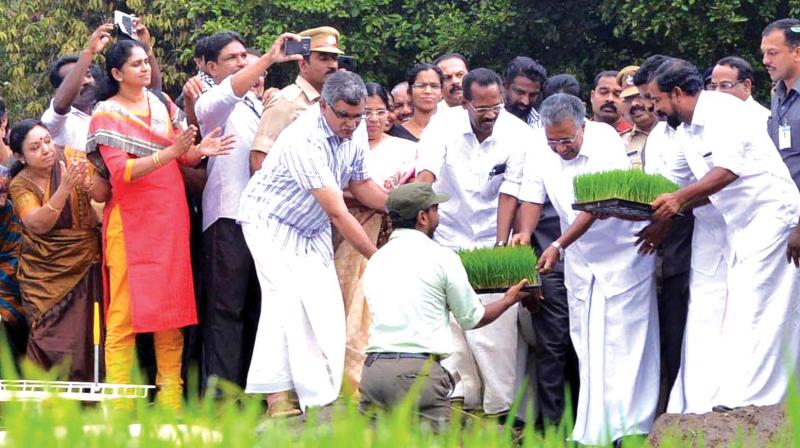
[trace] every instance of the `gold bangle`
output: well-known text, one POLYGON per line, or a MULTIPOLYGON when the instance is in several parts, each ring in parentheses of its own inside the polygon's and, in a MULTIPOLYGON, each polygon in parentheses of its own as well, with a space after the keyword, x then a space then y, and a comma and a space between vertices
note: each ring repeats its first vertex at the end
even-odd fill
POLYGON ((157 152, 152 155, 154 165, 155 163, 156 168, 161 168, 162 166, 160 159, 159 153, 157 152))
POLYGON ((46 202, 45 205, 46 209, 47 207, 50 211, 60 214, 62 211, 62 209, 59 209, 54 207, 48 202, 46 202))

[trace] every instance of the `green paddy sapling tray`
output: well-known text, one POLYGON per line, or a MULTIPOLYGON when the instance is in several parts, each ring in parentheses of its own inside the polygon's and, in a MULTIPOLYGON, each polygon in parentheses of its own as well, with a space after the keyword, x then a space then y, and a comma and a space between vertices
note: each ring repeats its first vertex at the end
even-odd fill
POLYGON ((615 170, 579 175, 574 178, 573 184, 576 201, 571 207, 575 210, 609 214, 617 217, 635 219, 650 219, 653 211, 649 204, 662 194, 678 191, 678 185, 660 175, 651 175, 638 170, 629 170, 615 170))
POLYGON ((540 288, 536 269, 537 257, 530 246, 507 246, 506 247, 484 248, 460 251, 459 255, 467 273, 469 281, 474 290, 479 294, 498 293, 503 293, 523 279, 528 279, 529 285, 523 288, 523 292, 535 292, 540 288))

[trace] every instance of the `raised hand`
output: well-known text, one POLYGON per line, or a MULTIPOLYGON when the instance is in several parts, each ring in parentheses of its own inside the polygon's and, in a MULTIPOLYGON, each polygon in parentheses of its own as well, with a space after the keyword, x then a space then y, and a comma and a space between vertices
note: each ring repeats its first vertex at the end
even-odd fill
POLYGON ((113 24, 107 23, 99 26, 92 34, 86 47, 93 55, 97 55, 101 53, 111 40, 111 35, 114 29, 113 24))
POLYGON ((284 33, 275 40, 267 54, 269 56, 273 63, 277 63, 289 61, 294 61, 302 59, 302 55, 296 54, 287 56, 285 53, 285 42, 288 40, 293 40, 297 41, 301 40, 301 36, 291 33, 284 33))
POLYGON ((221 128, 218 127, 202 139, 197 148, 202 155, 208 157, 223 156, 229 154, 232 149, 235 142, 235 135, 230 135, 221 136, 222 132, 221 128))
POLYGON ((137 40, 151 47, 152 49, 152 42, 150 33, 148 29, 138 17, 134 17, 134 29, 136 36, 135 36, 137 40))

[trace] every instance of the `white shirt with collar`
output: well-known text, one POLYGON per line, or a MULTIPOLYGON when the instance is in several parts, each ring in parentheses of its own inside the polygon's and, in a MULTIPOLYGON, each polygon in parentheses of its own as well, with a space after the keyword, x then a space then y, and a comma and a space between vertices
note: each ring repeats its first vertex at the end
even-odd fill
POLYGON ((228 155, 209 158, 207 173, 207 179, 202 198, 203 222, 202 226, 203 232, 220 218, 237 219, 240 196, 250 178, 249 156, 250 148, 257 131, 262 110, 262 104, 250 90, 242 97, 235 96, 231 83, 232 78, 228 77, 220 83, 204 93, 198 100, 195 106, 195 111, 202 135, 207 135, 219 126, 223 135, 232 134, 236 138, 233 150, 228 155))
POLYGON ((771 111, 756 101, 751 95, 745 100, 745 104, 750 112, 753 119, 758 120, 759 123, 763 123, 766 128, 767 122, 771 115, 771 111))
POLYGON ((63 146, 70 146, 81 151, 85 151, 86 141, 87 141, 91 116, 74 107, 70 107, 70 111, 63 115, 57 113, 54 109, 53 100, 51 100, 49 107, 41 116, 41 120, 47 127, 56 145, 63 146))
MULTIPOLYGON (((540 131, 530 150, 525 166, 525 176, 518 198, 523 201, 542 204, 548 196, 560 218, 562 233, 574 222, 580 212, 572 209, 572 205, 575 201, 573 182, 574 177, 581 174, 631 168, 622 139, 612 127, 606 124, 586 120, 582 146, 577 157, 571 160, 564 160, 547 146, 544 131, 540 131)), ((595 221, 589 230, 566 249, 565 258, 565 282, 570 293, 583 301, 590 295, 593 277, 597 279, 601 290, 607 298, 620 295, 654 274, 655 257, 644 257, 637 254, 635 243, 636 233, 644 227, 644 223, 609 218, 595 221)))
POLYGON ((723 216, 732 253, 728 263, 733 263, 738 256, 744 258, 755 254, 784 237, 786 231, 796 225, 800 214, 800 193, 791 178, 787 168, 762 124, 753 121, 742 101, 730 95, 716 92, 702 91, 699 96, 693 115, 691 124, 681 124, 676 133, 685 158, 695 178, 702 179, 714 166, 726 169, 739 176, 736 180, 709 198, 712 204, 723 216))
POLYGON ((516 197, 521 183, 526 150, 535 137, 534 131, 521 120, 504 110, 500 112, 491 135, 482 142, 478 142, 470 123, 467 111, 461 106, 437 112, 423 133, 418 144, 417 174, 426 169, 437 177, 433 187, 435 191, 448 193, 452 199, 439 206, 440 222, 434 239, 441 244, 452 249, 465 249, 492 246, 496 241, 497 207, 499 194, 504 193, 516 197))
POLYGON ((451 310, 457 322, 465 329, 474 328, 483 317, 485 310, 468 281, 467 274, 457 254, 435 242, 425 234, 415 229, 395 229, 391 235, 388 242, 370 258, 363 276, 363 289, 372 317, 369 342, 365 352, 405 352, 450 355, 455 349, 449 323, 451 310))

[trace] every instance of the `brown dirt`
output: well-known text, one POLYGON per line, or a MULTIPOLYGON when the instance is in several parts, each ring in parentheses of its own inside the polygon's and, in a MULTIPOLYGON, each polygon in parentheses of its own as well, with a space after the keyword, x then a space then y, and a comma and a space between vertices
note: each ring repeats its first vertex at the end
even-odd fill
MULTIPOLYGON (((783 434, 787 424, 783 404, 763 407, 750 406, 733 409, 729 412, 712 412, 704 414, 663 414, 656 421, 649 437, 650 446, 658 447, 668 439, 680 442, 679 446, 686 446, 725 447, 737 441, 746 441, 745 445, 763 447, 768 443, 778 441, 783 434)), ((666 442, 663 446, 671 446, 666 442)))

